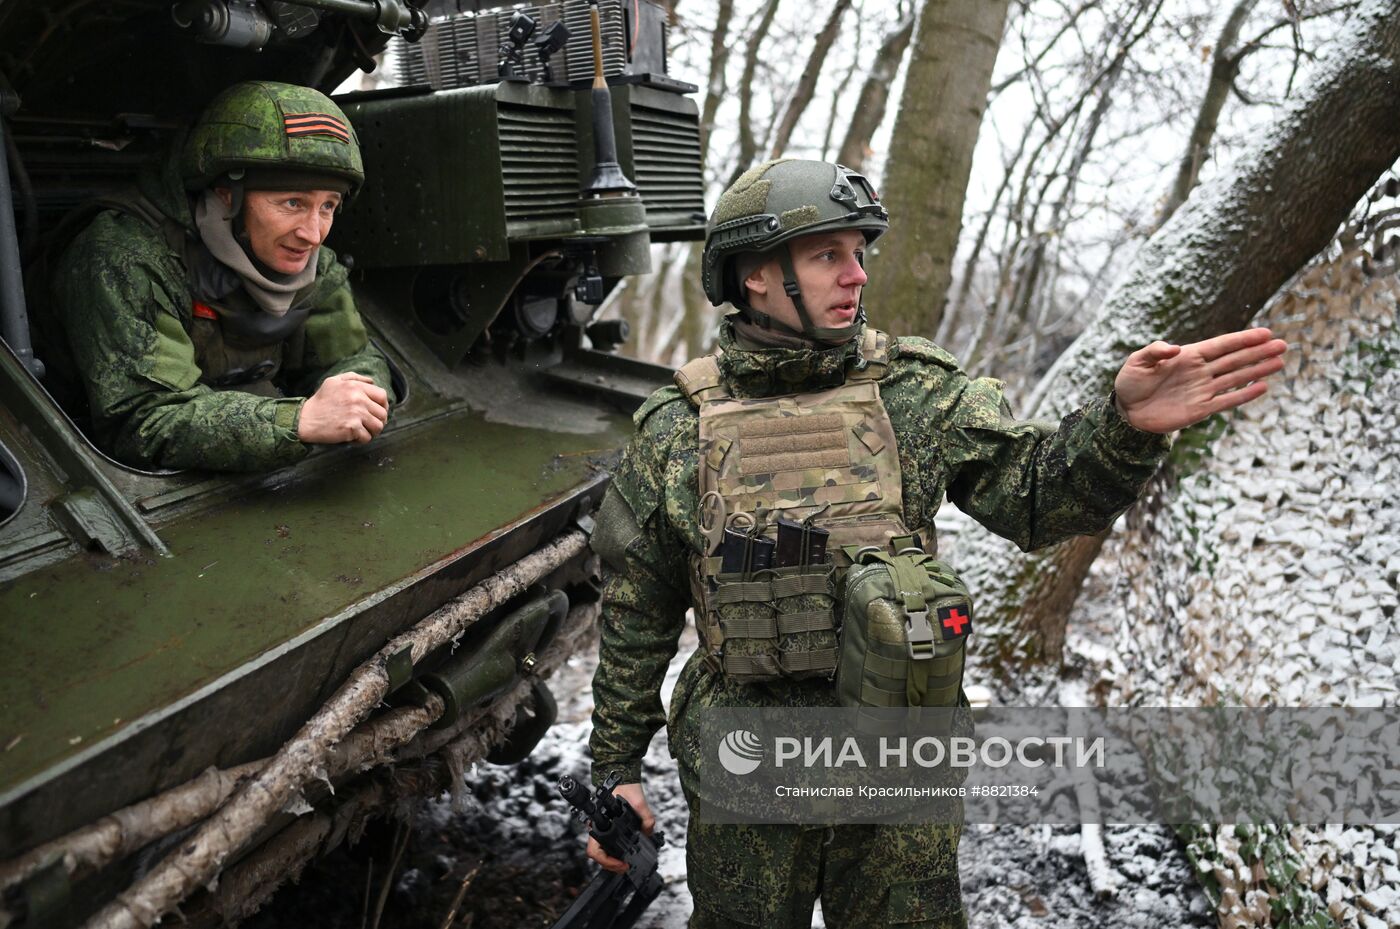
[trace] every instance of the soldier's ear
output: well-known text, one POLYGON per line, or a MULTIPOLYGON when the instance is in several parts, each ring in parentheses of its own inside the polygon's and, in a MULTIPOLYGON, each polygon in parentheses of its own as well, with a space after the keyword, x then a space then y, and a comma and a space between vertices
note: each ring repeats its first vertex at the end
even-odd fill
POLYGON ((229 188, 223 187, 214 187, 214 191, 216 195, 221 201, 225 208, 230 208, 232 205, 232 192, 229 188))
POLYGON ((770 262, 763 262, 753 267, 744 279, 743 284, 750 294, 766 296, 769 291, 769 285, 764 273, 770 262))

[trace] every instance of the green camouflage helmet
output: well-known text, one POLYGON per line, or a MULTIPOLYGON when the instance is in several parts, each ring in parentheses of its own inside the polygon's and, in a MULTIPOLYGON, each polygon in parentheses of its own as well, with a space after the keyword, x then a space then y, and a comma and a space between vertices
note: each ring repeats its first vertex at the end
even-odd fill
POLYGON ((764 162, 746 171, 720 197, 708 224, 702 263, 702 283, 708 299, 716 306, 728 301, 742 308, 746 303, 744 289, 734 275, 732 259, 741 253, 766 251, 800 236, 831 230, 859 229, 870 243, 888 229, 888 215, 872 185, 864 177, 843 166, 821 161, 782 159, 764 162))
POLYGON ((238 183, 249 174, 273 177, 304 174, 347 183, 346 198, 353 196, 365 178, 357 137, 343 111, 325 95, 312 88, 273 82, 242 82, 227 89, 205 108, 188 135, 181 172, 187 189, 203 189, 226 176, 238 183))

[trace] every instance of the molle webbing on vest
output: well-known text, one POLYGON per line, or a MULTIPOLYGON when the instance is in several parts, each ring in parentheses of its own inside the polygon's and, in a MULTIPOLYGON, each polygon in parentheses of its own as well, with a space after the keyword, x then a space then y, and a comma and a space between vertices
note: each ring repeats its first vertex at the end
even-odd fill
POLYGON ((843 418, 836 414, 767 419, 739 424, 739 434, 741 443, 740 472, 746 474, 772 473, 817 468, 845 468, 851 465, 843 418))
POLYGON ((833 675, 837 664, 836 609, 837 569, 849 562, 840 548, 850 544, 888 547, 892 539, 911 535, 903 521, 902 484, 894 430, 879 395, 878 380, 888 368, 891 341, 885 334, 867 328, 856 361, 840 386, 807 393, 738 400, 726 389, 715 355, 694 360, 677 372, 676 383, 699 409, 700 496, 713 492, 723 499, 726 514, 747 514, 767 539, 775 538, 778 516, 829 531, 828 562, 723 574, 713 551, 693 558, 691 576, 699 629, 710 665, 741 681, 833 675))
POLYGON ((747 400, 712 398, 702 402, 700 423, 701 493, 713 490, 726 500, 726 512, 759 514, 780 511, 787 518, 802 520, 821 511, 820 526, 858 521, 865 527, 880 516, 886 516, 891 535, 875 539, 867 534, 848 540, 839 536, 833 540, 843 545, 850 541, 883 545, 889 537, 908 534, 902 527, 902 498, 897 449, 892 429, 874 381, 853 381, 836 388, 806 394, 747 400))

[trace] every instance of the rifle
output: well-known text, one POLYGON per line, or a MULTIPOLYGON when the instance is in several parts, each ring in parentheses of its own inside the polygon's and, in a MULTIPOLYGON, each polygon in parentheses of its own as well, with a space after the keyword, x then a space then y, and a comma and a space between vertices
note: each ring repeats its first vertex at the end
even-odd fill
POLYGON ((630 929, 662 889, 662 880, 657 872, 658 851, 664 844, 664 835, 658 831, 650 837, 642 833, 640 818, 625 799, 612 794, 620 776, 615 771, 592 794, 568 775, 560 779, 559 790, 578 818, 589 826, 589 833, 610 856, 625 861, 630 867, 620 874, 600 870, 551 929, 630 929))

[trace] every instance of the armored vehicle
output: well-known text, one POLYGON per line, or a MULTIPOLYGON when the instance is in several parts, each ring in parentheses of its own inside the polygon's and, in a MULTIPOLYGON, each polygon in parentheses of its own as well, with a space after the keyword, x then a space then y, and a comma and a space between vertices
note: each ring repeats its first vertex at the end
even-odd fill
POLYGON ((610 459, 631 431, 627 413, 669 373, 613 354, 626 327, 594 317, 618 281, 649 270, 650 244, 704 234, 695 89, 666 75, 666 11, 644 0, 581 0, 517 9, 475 0, 113 0, 109 2, 0 2, 0 334, 0 926, 146 925, 177 909, 196 925, 238 920, 309 856, 330 849, 376 809, 414 791, 438 791, 478 758, 522 759, 551 720, 546 676, 590 635, 598 589, 586 541, 610 459), (250 78, 308 85, 330 93, 378 65, 397 85, 335 95, 359 139, 367 182, 335 222, 329 243, 345 265, 370 337, 389 360, 398 399, 385 432, 368 445, 323 446, 297 465, 262 474, 138 470, 111 459, 90 441, 83 409, 56 400, 46 372, 47 262, 72 211, 124 187, 172 148, 195 114, 222 89, 250 78))

